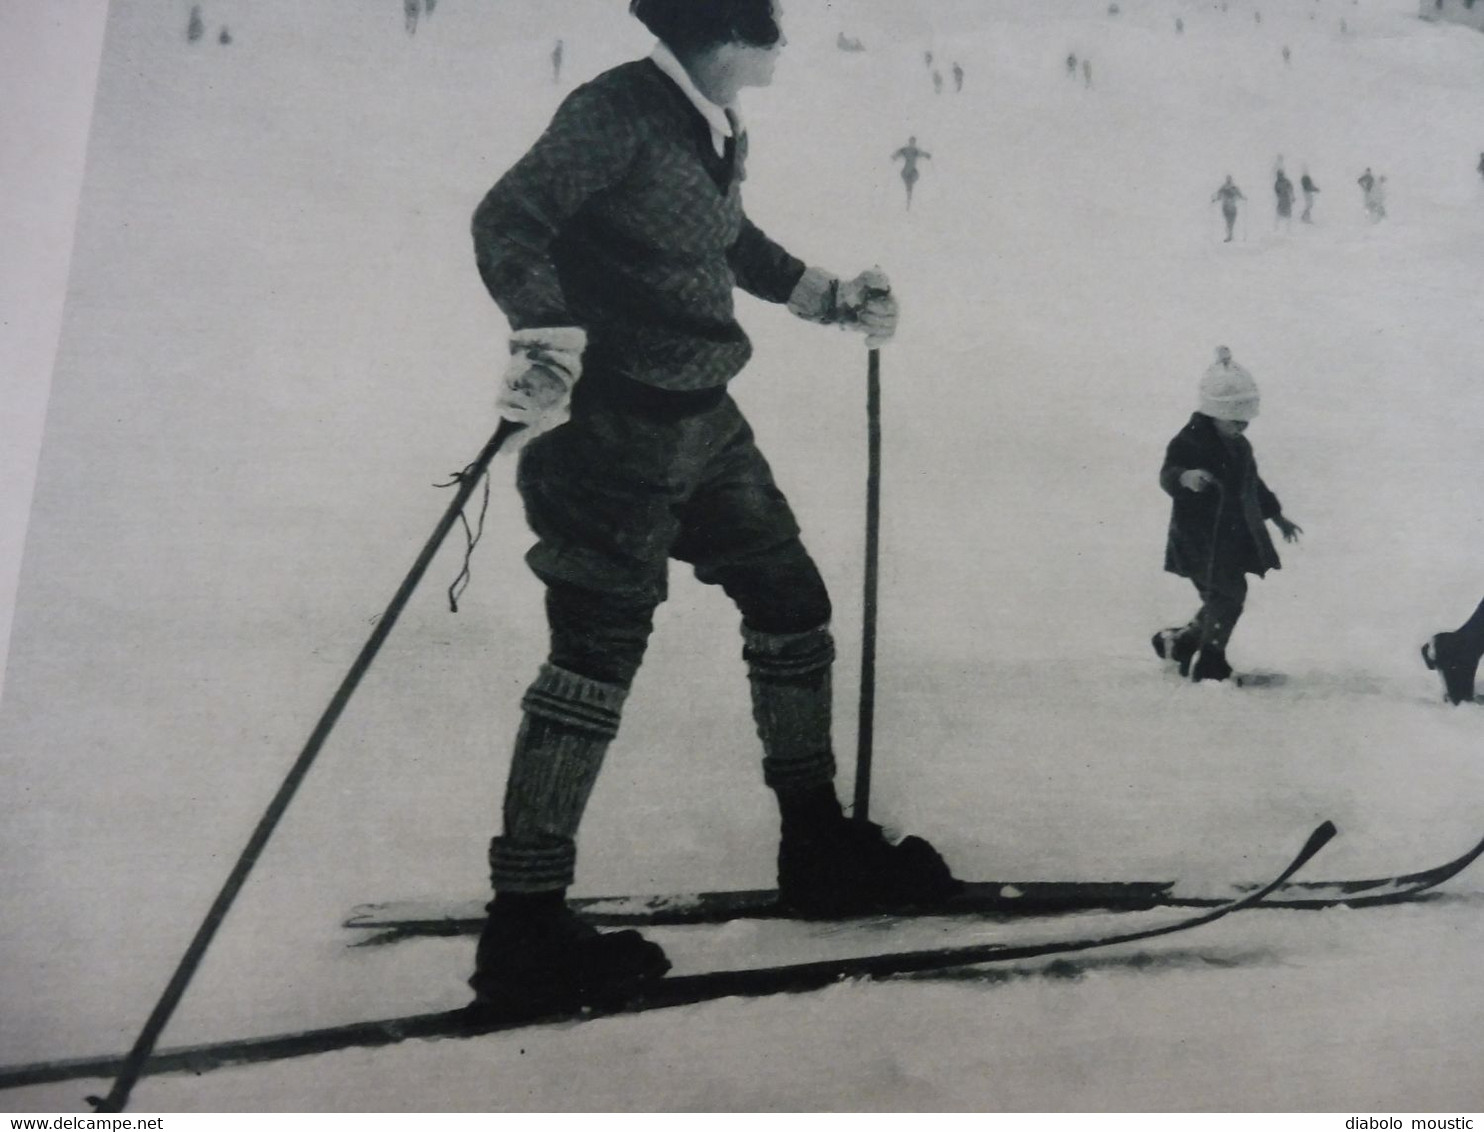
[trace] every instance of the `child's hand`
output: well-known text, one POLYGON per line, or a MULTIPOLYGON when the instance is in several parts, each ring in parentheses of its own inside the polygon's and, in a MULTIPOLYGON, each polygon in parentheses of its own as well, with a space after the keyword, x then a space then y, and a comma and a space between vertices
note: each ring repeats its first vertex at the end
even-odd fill
POLYGON ((1203 469, 1191 469, 1182 473, 1179 478, 1179 483, 1190 491, 1197 492, 1203 491, 1215 481, 1215 477, 1209 472, 1203 469))
POLYGON ((1295 543, 1299 541, 1299 537, 1302 533, 1302 527, 1280 515, 1274 518, 1274 522, 1280 531, 1285 541, 1289 543, 1295 543))

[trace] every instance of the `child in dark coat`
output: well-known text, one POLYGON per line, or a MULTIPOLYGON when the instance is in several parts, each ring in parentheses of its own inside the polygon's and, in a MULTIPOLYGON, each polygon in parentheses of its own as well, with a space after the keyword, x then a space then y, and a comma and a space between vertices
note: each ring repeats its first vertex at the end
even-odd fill
POLYGON ((1199 409, 1168 446, 1159 482, 1173 500, 1164 569, 1192 580, 1203 602, 1195 617, 1184 628, 1162 630, 1151 641, 1158 656, 1179 662, 1181 675, 1197 680, 1224 680, 1233 673, 1224 652, 1245 605, 1248 573, 1260 576, 1281 564, 1264 522, 1272 521, 1287 542, 1296 542, 1302 528, 1285 518, 1278 499, 1259 476, 1251 445, 1242 434, 1259 409, 1259 391, 1248 370, 1233 361, 1231 351, 1223 345, 1199 385, 1199 409))

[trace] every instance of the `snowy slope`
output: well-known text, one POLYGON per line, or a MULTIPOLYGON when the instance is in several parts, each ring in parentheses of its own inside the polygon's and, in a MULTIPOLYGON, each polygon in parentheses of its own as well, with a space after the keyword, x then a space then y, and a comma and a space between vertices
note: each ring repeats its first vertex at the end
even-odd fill
MULTIPOLYGON (((930 836, 967 877, 1262 879, 1325 817, 1342 828, 1311 874, 1370 875, 1440 862, 1484 834, 1484 715, 1442 708, 1415 646, 1466 616, 1481 595, 1479 303, 1484 36, 1416 21, 1410 0, 1292 0, 1255 18, 1252 3, 1087 2, 794 2, 776 87, 747 93, 750 215, 799 255, 845 272, 880 261, 905 303, 902 335, 885 353, 886 470, 875 817, 930 836), (1146 640, 1192 612, 1193 592, 1159 571, 1168 506, 1154 476, 1216 342, 1227 342, 1263 385, 1264 413, 1250 433, 1266 477, 1307 536, 1254 591, 1231 651, 1238 665, 1288 674, 1281 689, 1188 688, 1159 672, 1146 640), (1268 185, 1277 155, 1321 184, 1315 227, 1274 232, 1268 185), (1250 198, 1236 244, 1222 245, 1210 193, 1231 172, 1250 198), (912 134, 931 155, 909 213, 889 155, 912 134), (1388 175, 1390 218, 1368 225, 1353 180, 1366 165, 1388 175), (966 68, 964 93, 934 95, 923 51, 966 68), (1092 88, 1062 74, 1069 50, 1093 61, 1092 88), (866 42, 860 56, 833 49, 840 29, 866 42)), ((647 48, 619 2, 444 3, 408 38, 397 4, 223 0, 206 6, 235 42, 184 44, 185 4, 115 3, 0 722, 4 896, 0 1062, 126 1048, 278 781, 446 502, 433 488, 483 443, 504 325, 473 272, 467 217, 487 185, 531 142, 571 83, 647 48), (567 73, 554 85, 547 55, 565 37, 567 73)), ((1255 914, 1141 950, 1088 956, 1050 980, 1030 968, 681 1011, 462 1043, 358 1053, 140 1085, 140 1110, 553 1108, 1478 1109, 1484 1102, 1470 1036, 1481 1010, 1477 871, 1451 884, 1449 902, 1363 913, 1255 914)), ((173 1044, 458 1005, 470 958, 468 940, 347 953, 338 918, 363 899, 478 893, 520 694, 544 648, 538 590, 519 561, 527 540, 503 461, 462 612, 450 616, 439 590, 459 568, 451 545, 404 617, 255 874, 166 1037, 173 1044)), ((776 826, 759 774, 732 610, 680 571, 584 829, 579 887, 592 893, 766 885, 776 826)), ((837 599, 841 763, 853 752, 866 367, 858 341, 741 300, 758 355, 736 386, 837 599)), ((686 970, 758 960, 784 943, 743 927, 656 934, 686 970)), ((6 1094, 16 1108, 74 1108, 85 1089, 68 1084, 6 1094)), ((807 930, 788 949, 856 944, 807 930)))

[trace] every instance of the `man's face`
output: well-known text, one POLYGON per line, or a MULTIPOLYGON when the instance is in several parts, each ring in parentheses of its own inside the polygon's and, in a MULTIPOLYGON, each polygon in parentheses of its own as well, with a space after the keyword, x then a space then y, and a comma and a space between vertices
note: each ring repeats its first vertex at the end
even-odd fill
POLYGON ((765 87, 772 83, 777 60, 787 41, 782 31, 782 13, 780 4, 775 0, 772 6, 773 20, 780 30, 779 38, 774 44, 763 46, 744 43, 730 43, 722 49, 730 55, 731 70, 738 87, 765 87))

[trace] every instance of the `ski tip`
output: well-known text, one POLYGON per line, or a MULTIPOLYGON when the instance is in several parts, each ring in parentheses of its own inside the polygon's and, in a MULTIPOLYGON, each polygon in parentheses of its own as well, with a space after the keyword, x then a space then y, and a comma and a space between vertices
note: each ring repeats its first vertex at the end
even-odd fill
POLYGON ((1306 852, 1316 852, 1338 834, 1338 830, 1335 824, 1330 820, 1325 820, 1313 832, 1306 847, 1306 852))

